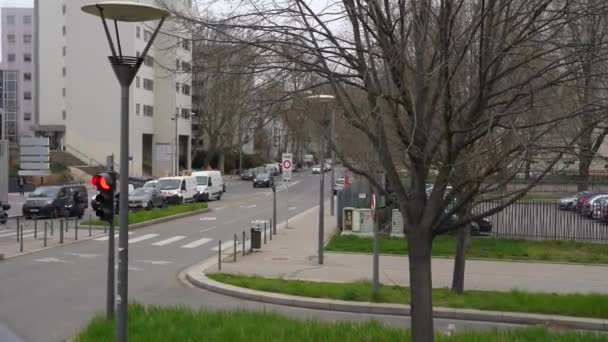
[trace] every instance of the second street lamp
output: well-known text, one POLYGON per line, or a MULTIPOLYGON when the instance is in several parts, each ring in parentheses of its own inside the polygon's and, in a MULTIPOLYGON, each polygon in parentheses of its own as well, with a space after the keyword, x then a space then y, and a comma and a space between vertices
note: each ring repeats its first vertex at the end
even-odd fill
POLYGON ((110 63, 120 85, 121 93, 120 138, 120 187, 119 208, 118 285, 116 331, 115 340, 121 342, 127 340, 128 273, 128 195, 129 159, 129 88, 160 29, 165 19, 169 13, 165 10, 155 6, 129 1, 106 1, 83 6, 82 11, 86 13, 100 17, 112 54, 109 58, 110 63), (159 19, 158 25, 140 56, 123 56, 118 29, 118 22, 141 22, 159 19), (113 20, 116 40, 116 47, 113 41, 106 19, 113 20))

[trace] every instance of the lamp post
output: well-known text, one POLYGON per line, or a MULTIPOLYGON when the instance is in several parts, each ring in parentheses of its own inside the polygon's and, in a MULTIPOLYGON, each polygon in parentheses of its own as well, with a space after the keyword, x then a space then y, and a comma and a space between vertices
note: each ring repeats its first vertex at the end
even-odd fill
MULTIPOLYGON (((324 231, 324 184, 325 178, 324 161, 322 161, 321 166, 319 201, 318 233, 318 263, 323 265, 323 253, 324 231)), ((319 152, 319 161, 323 160, 325 155, 324 136, 324 130, 326 125, 327 115, 327 108, 330 103, 334 101, 334 96, 330 95, 313 95, 305 98, 309 101, 324 104, 324 108, 320 135, 319 152)), ((332 195, 332 202, 333 200, 333 193, 332 195)))
MULTIPOLYGON (((120 183, 120 193, 128 194, 129 158, 129 88, 142 63, 158 33, 165 19, 169 13, 165 10, 155 6, 129 1, 106 1, 83 6, 82 11, 86 13, 100 17, 112 54, 109 58, 110 63, 120 85, 121 92, 120 141, 120 175, 122 179, 120 183), (148 43, 139 57, 123 56, 118 29, 118 22, 140 22, 152 20, 160 20, 148 43), (112 20, 114 24, 116 48, 107 24, 106 19, 112 20)), ((115 337, 116 341, 122 342, 127 340, 127 315, 128 293, 128 196, 119 196, 119 236, 118 259, 119 266, 118 275, 118 294, 116 300, 117 306, 116 333, 115 337)))

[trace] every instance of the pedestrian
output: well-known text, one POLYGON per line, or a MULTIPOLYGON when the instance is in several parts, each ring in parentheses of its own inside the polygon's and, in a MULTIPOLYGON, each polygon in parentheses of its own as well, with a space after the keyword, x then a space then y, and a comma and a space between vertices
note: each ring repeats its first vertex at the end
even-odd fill
POLYGON ((25 181, 24 177, 20 175, 17 179, 17 183, 19 190, 21 196, 24 196, 24 191, 25 181))
POLYGON ((80 204, 79 191, 75 190, 73 196, 73 210, 74 216, 76 216, 80 218, 83 216, 81 210, 80 204))

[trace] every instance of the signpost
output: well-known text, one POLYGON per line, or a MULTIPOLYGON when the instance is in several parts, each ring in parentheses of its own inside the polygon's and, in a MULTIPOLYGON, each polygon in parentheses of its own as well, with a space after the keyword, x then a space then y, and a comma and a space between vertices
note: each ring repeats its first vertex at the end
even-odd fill
POLYGON ((292 153, 283 153, 282 156, 282 169, 283 181, 291 181, 291 176, 293 167, 292 158, 292 153))
POLYGON ((45 176, 50 175, 49 152, 49 137, 22 137, 20 140, 20 169, 17 173, 22 176, 45 176))

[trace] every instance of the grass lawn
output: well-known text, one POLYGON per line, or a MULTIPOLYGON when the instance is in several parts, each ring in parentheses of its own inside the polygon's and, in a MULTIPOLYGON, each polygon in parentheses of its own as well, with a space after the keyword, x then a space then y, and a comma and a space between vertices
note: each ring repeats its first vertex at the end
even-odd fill
MULTIPOLYGON (((198 210, 207 208, 207 203, 186 203, 188 204, 172 205, 162 208, 157 208, 150 210, 141 210, 134 212, 130 211, 128 215, 129 224, 134 224, 179 214, 198 210)), ((106 221, 96 220, 91 220, 90 223, 93 225, 105 225, 106 221)), ((79 225, 88 225, 90 220, 83 220, 79 225)), ((118 216, 114 216, 114 220, 115 224, 118 224, 118 216)))
MULTIPOLYGON (((146 307, 133 303, 129 308, 128 341, 196 341, 265 342, 272 341, 301 342, 320 341, 328 342, 335 341, 410 341, 409 332, 404 329, 388 327, 376 321, 368 321, 363 323, 351 322, 326 322, 315 320, 295 320, 273 313, 262 313, 242 311, 222 312, 196 311, 180 307, 146 307)), ((436 341, 470 342, 477 341, 519 342, 568 341, 608 341, 607 336, 598 334, 573 332, 553 333, 539 326, 525 329, 512 330, 468 331, 459 333, 452 337, 437 334, 436 341)), ((114 321, 108 321, 99 315, 74 339, 78 342, 114 341, 114 321)))
MULTIPOLYGON (((479 258, 529 260, 597 264, 608 264, 608 248, 607 244, 564 241, 542 241, 520 240, 497 239, 486 237, 473 237, 467 255, 471 258, 479 258)), ((362 237, 351 235, 334 235, 326 246, 326 251, 339 252, 373 253, 373 239, 369 237, 362 237)), ((398 238, 385 236, 380 239, 380 253, 385 254, 406 255, 408 250, 407 241, 403 238, 398 238)), ((432 252, 433 256, 455 256, 456 244, 456 239, 452 236, 439 236, 434 239, 432 252)))
MULTIPOLYGON (((516 290, 508 291, 490 291, 468 290, 462 295, 453 294, 448 288, 434 288, 433 293, 433 305, 443 307, 501 311, 552 314, 581 317, 608 318, 608 295, 594 294, 562 294, 525 292, 516 290)), ((217 281, 237 286, 255 290, 310 297, 355 301, 409 304, 410 296, 409 288, 398 286, 381 285, 379 298, 373 299, 371 293, 371 281, 360 281, 349 283, 316 282, 231 274, 221 273, 208 273, 208 277, 217 281)))

